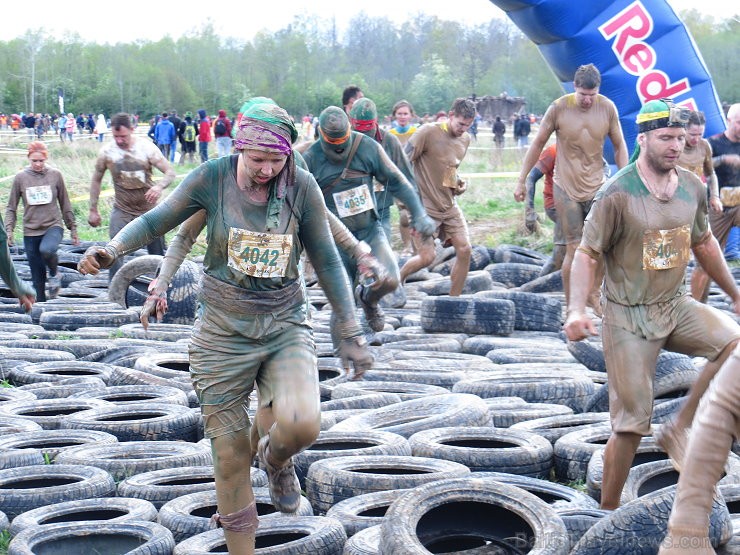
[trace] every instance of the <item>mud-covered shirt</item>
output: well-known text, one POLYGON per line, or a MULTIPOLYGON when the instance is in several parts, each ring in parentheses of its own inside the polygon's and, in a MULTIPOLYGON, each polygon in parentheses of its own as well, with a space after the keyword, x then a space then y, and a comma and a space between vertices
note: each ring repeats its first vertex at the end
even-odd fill
POLYGON ((164 201, 126 226, 111 242, 119 255, 133 251, 179 225, 200 210, 206 210, 207 246, 203 264, 205 274, 230 285, 252 291, 275 291, 290 285, 301 278, 299 263, 304 247, 316 271, 321 285, 341 321, 354 321, 354 304, 346 275, 330 233, 321 192, 311 174, 297 167, 295 183, 289 185, 280 211, 278 228, 267 228, 267 203, 255 203, 237 186, 236 167, 239 155, 232 155, 208 161, 192 171, 164 201), (235 255, 262 267, 278 265, 282 270, 274 272, 252 272, 235 262, 235 255), (244 246, 240 253, 235 253, 236 244, 244 246))
POLYGON ((363 239, 363 232, 374 229, 374 225, 378 218, 377 214, 378 202, 373 185, 373 178, 378 180, 392 196, 402 201, 409 209, 414 219, 424 213, 420 200, 409 181, 391 160, 378 142, 357 132, 351 131, 352 141, 362 140, 345 172, 345 163, 333 162, 327 158, 319 141, 312 144, 303 155, 307 166, 320 186, 327 208, 339 218, 358 238, 363 239))
POLYGON ((417 186, 424 206, 429 216, 435 219, 439 219, 458 203, 453 192, 457 186, 457 170, 463 159, 470 143, 470 136, 467 132, 459 137, 452 136, 448 131, 446 122, 425 124, 416 131, 409 140, 406 149, 413 167, 417 186))
POLYGON ((115 142, 110 142, 101 149, 95 164, 95 169, 102 174, 106 169, 110 171, 115 191, 114 206, 126 213, 136 216, 144 214, 153 208, 157 204, 146 201, 145 194, 155 184, 152 177, 154 167, 164 161, 163 154, 156 145, 146 140, 135 140, 129 150, 120 149, 115 142))
POLYGON ((689 250, 709 238, 705 187, 693 173, 677 166, 678 186, 672 198, 662 202, 649 192, 639 176, 634 163, 626 166, 607 182, 598 193, 586 219, 580 248, 595 256, 603 255, 605 263, 605 294, 609 301, 629 306, 655 304, 669 301, 682 293, 686 268, 689 261, 689 250))
POLYGON ((563 189, 572 200, 582 202, 591 200, 604 182, 603 149, 605 138, 609 136, 613 144, 620 144, 623 140, 617 109, 613 102, 602 95, 596 95, 590 109, 583 109, 577 104, 575 92, 563 96, 553 102, 548 109, 542 119, 539 129, 547 132, 547 136, 556 133, 557 151, 554 176, 554 183, 563 189))
MULTIPOLYGON (((734 164, 720 163, 715 169, 719 187, 740 187, 740 167, 734 164)), ((708 141, 711 146, 713 157, 732 154, 740 155, 740 142, 733 142, 728 139, 724 133, 710 137, 708 141)))
POLYGON ((17 174, 14 178, 9 197, 5 217, 7 234, 12 234, 16 225, 18 204, 21 200, 24 206, 23 223, 23 236, 43 236, 50 227, 62 227, 62 221, 71 232, 76 230, 75 216, 62 174, 57 169, 47 166, 43 172, 37 172, 27 168, 17 174))
POLYGON ((678 165, 697 175, 702 180, 713 172, 712 155, 712 147, 706 139, 701 139, 695 148, 685 147, 679 157, 678 165))

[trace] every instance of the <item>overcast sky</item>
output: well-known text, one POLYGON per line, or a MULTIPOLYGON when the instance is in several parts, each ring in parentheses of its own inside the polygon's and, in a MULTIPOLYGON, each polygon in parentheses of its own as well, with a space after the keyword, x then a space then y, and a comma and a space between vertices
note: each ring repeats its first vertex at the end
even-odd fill
MULTIPOLYGON (((125 0, 121 2, 102 3, 98 0, 76 0, 65 4, 55 0, 36 0, 26 13, 7 19, 0 29, 0 40, 9 40, 25 34, 27 30, 46 29, 50 38, 59 39, 69 32, 76 32, 85 41, 101 43, 133 42, 139 39, 155 41, 168 35, 174 39, 200 28, 208 18, 217 32, 225 36, 249 40, 260 30, 273 32, 286 26, 297 16, 314 14, 323 19, 335 18, 341 32, 352 17, 361 10, 373 17, 387 17, 399 25, 415 14, 422 13, 470 25, 506 15, 489 0, 455 0, 447 2, 432 2, 428 0, 377 0, 353 3, 318 0, 281 0, 273 3, 247 0, 206 3, 207 10, 202 13, 183 7, 200 3, 147 0, 125 0)), ((677 11, 694 8, 717 19, 729 17, 728 8, 735 3, 728 0, 666 0, 677 11)))

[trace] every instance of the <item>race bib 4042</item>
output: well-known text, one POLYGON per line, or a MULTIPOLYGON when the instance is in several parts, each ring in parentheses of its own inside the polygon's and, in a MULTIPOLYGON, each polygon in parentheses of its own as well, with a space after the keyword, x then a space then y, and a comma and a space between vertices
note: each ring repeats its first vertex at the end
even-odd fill
POLYGON ((285 277, 293 245, 293 235, 287 235, 255 232, 232 227, 229 231, 228 250, 228 266, 246 275, 259 278, 266 278, 285 277))
POLYGON ((643 269, 652 270, 662 270, 674 268, 688 264, 690 249, 690 225, 685 225, 678 228, 667 230, 646 230, 643 234, 643 269))
POLYGON ((357 187, 341 192, 333 193, 333 197, 336 205, 339 217, 343 218, 361 213, 374 208, 373 197, 369 189, 368 185, 364 184, 357 187))

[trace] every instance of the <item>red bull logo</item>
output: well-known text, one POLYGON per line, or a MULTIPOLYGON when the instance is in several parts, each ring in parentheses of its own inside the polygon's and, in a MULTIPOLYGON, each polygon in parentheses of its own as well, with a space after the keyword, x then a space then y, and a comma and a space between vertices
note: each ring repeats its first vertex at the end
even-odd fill
MULTIPOLYGON (((613 40, 612 48, 622 68, 628 73, 637 77, 636 90, 642 103, 658 98, 674 98, 690 91, 691 87, 686 77, 673 82, 665 72, 655 67, 658 57, 655 49, 647 41, 654 29, 653 19, 640 0, 636 0, 598 28, 602 35, 606 40, 613 40)), ((697 109, 693 98, 680 102, 681 105, 691 109, 697 109)))

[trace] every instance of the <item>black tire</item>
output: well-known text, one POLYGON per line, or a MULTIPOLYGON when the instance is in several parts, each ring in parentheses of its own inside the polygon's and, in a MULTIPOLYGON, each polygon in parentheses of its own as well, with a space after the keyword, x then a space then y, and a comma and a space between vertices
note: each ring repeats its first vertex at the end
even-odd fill
MULTIPOLYGON (((594 452, 590 458, 587 466, 586 485, 586 490, 589 496, 600 502, 603 473, 603 456, 604 448, 599 448, 594 452)), ((656 461, 663 461, 668 460, 667 454, 657 445, 652 437, 642 437, 630 467, 634 468, 640 465, 656 461)))
POLYGON ((37 546, 46 545, 63 546, 66 553, 125 553, 129 555, 170 555, 175 547, 174 539, 167 529, 156 522, 136 521, 111 523, 85 522, 62 523, 26 529, 15 537, 9 545, 8 555, 31 555, 38 554, 37 546))
POLYGON ((173 378, 169 379, 153 375, 132 368, 118 367, 113 370, 109 384, 112 386, 137 385, 148 385, 174 387, 182 390, 187 394, 193 391, 192 383, 188 380, 173 378))
POLYGON ((40 382, 51 382, 64 380, 69 378, 88 377, 97 377, 107 384, 113 367, 104 363, 73 361, 66 362, 60 361, 52 362, 38 362, 17 366, 10 371, 10 380, 17 385, 22 385, 40 382))
POLYGON ((445 480, 419 486, 400 497, 389 509, 381 526, 380 552, 409 555, 448 552, 452 550, 475 552, 476 548, 485 546, 493 554, 495 547, 504 548, 506 553, 527 553, 531 555, 564 554, 568 544, 567 531, 562 521, 550 506, 525 490, 473 474, 467 477, 445 480))
POLYGON ((386 393, 376 392, 350 397, 327 400, 321 403, 321 411, 328 411, 350 409, 371 409, 378 408, 401 402, 401 398, 396 393, 386 393))
POLYGON ((128 386, 110 386, 99 389, 92 389, 71 394, 69 398, 92 398, 106 401, 112 404, 123 406, 146 403, 162 403, 189 406, 187 395, 183 390, 174 387, 149 385, 130 385, 128 386))
POLYGON ((606 412, 589 412, 569 415, 561 415, 535 419, 517 423, 511 426, 511 430, 522 430, 538 434, 545 438, 553 444, 561 437, 566 434, 598 423, 609 423, 609 414, 606 412))
MULTIPOLYGON (((177 543, 188 538, 211 529, 211 517, 218 512, 215 488, 183 495, 164 504, 159 511, 158 522, 170 530, 177 543)), ((277 511, 271 501, 269 492, 267 488, 253 488, 254 495, 261 526, 265 519, 274 518, 284 514, 277 511)), ((299 508, 292 516, 313 516, 313 510, 309 502, 305 497, 301 497, 299 508)))
POLYGON ((117 443, 117 437, 104 432, 84 429, 76 430, 58 430, 44 430, 12 434, 0 436, 0 450, 10 449, 15 450, 27 450, 40 451, 45 458, 52 461, 64 450, 75 446, 94 443, 99 445, 117 443))
POLYGON ((327 511, 326 516, 340 521, 344 527, 348 537, 352 537, 364 529, 376 526, 381 524, 390 505, 408 490, 402 489, 373 492, 358 495, 346 499, 335 504, 327 511))
POLYGON ((9 434, 39 430, 43 429, 39 424, 31 420, 23 418, 18 418, 14 416, 8 416, 0 414, 0 437, 9 434))
POLYGON ((402 436, 389 432, 373 430, 351 431, 346 432, 326 430, 321 432, 312 445, 305 450, 293 456, 296 473, 303 489, 305 486, 305 478, 311 465, 318 460, 341 456, 384 456, 388 455, 403 456, 411 456, 412 452, 408 440, 402 436))
POLYGON ((502 335, 509 335, 514 331, 515 315, 515 306, 512 301, 500 299, 486 299, 478 297, 427 297, 422 301, 421 310, 421 324, 426 332, 461 332, 471 334, 502 335))
POLYGON ((0 405, 6 402, 29 401, 37 400, 37 396, 33 392, 24 390, 17 387, 0 387, 0 405))
MULTIPOLYGON (((668 520, 675 495, 675 487, 668 487, 639 498, 610 513, 591 527, 571 551, 569 555, 620 555, 627 552, 633 555, 655 555, 666 534, 668 520)), ((710 519, 709 536, 714 548, 728 540, 732 532, 732 525, 727 507, 723 500, 714 498, 710 519)))
POLYGON ((118 481, 143 472, 168 468, 175 468, 195 466, 212 465, 212 457, 209 449, 201 445, 176 441, 134 441, 101 446, 87 445, 71 448, 61 453, 57 456, 56 464, 86 464, 106 470, 118 481))
POLYGON ((71 397, 75 392, 85 393, 105 389, 106 385, 101 379, 94 377, 82 377, 78 378, 69 378, 53 382, 40 382, 24 385, 17 389, 31 393, 38 399, 58 399, 71 397))
POLYGON ((0 532, 2 532, 6 530, 8 530, 10 524, 8 519, 6 515, 1 511, 0 512, 0 532))
POLYGON ((343 555, 379 555, 379 549, 381 530, 381 525, 376 525, 360 530, 355 534, 348 538, 344 548, 343 555))
POLYGON ((425 351, 448 352, 460 352, 463 339, 452 337, 437 337, 437 334, 429 334, 425 337, 422 337, 418 339, 414 339, 389 343, 383 347, 390 351, 425 351))
POLYGON ((337 385, 332 389, 331 399, 339 399, 359 396, 368 393, 392 393, 398 395, 402 401, 437 395, 448 394, 449 390, 439 386, 422 383, 410 383, 398 381, 377 381, 364 380, 360 381, 349 381, 337 385))
POLYGON ((486 403, 476 395, 452 394, 429 396, 371 410, 359 415, 351 417, 335 425, 331 431, 352 431, 374 429, 395 433, 408 438, 418 431, 445 426, 490 426, 490 417, 486 403))
POLYGON ((46 330, 56 330, 71 331, 76 330, 81 327, 116 327, 126 324, 138 321, 138 315, 134 310, 114 309, 109 310, 101 310, 89 312, 83 310, 79 311, 69 311, 65 310, 51 311, 46 310, 40 315, 39 322, 46 330))
MULTIPOLYGON (((0 470, 25 466, 40 465, 45 464, 44 456, 40 450, 34 449, 24 449, 20 450, 10 450, 0 453, 0 470)), ((1 440, 4 436, 0 436, 1 440)))
POLYGON ((525 292, 536 293, 559 292, 563 292, 562 271, 558 269, 557 271, 535 278, 519 286, 519 290, 525 292))
POLYGON ((567 341, 567 350, 580 362, 590 370, 602 372, 606 373, 606 365, 602 346, 599 342, 585 340, 581 341, 567 341))
POLYGON ((475 297, 507 299, 513 301, 515 305, 515 329, 530 331, 547 331, 560 332, 563 322, 563 304, 560 299, 541 294, 516 291, 480 291, 475 297))
MULTIPOLYGON (((486 270, 478 270, 480 271, 470 272, 467 277, 463 286, 462 294, 469 295, 477 292, 491 289, 494 285, 490 275, 486 270)), ((421 282, 415 286, 415 290, 430 296, 444 296, 449 295, 451 287, 451 279, 448 277, 431 279, 421 282)))
POLYGON ((549 505, 559 514, 565 511, 577 508, 586 509, 593 509, 599 505, 589 496, 567 485, 548 480, 506 473, 488 472, 475 473, 474 477, 490 478, 503 483, 521 488, 536 496, 549 505))
POLYGON ((126 324, 118 327, 117 331, 123 337, 146 340, 176 342, 182 340, 189 340, 192 334, 192 324, 162 323, 150 322, 146 330, 141 323, 126 324))
POLYGON ((103 524, 132 521, 130 520, 155 522, 157 518, 157 510, 152 503, 141 499, 130 499, 119 497, 104 497, 62 502, 36 508, 21 514, 14 519, 10 530, 11 536, 15 536, 25 529, 62 522, 99 521, 103 524))
POLYGON ((0 487, 4 493, 0 497, 0 509, 11 519, 29 510, 56 503, 89 498, 105 497, 115 495, 115 483, 112 476, 104 470, 90 466, 62 464, 29 466, 0 470, 0 487))
POLYGON ((197 431, 201 423, 199 416, 186 406, 166 403, 151 402, 125 405, 116 405, 109 403, 105 406, 95 408, 70 415, 61 422, 62 427, 68 429, 85 429, 102 431, 113 435, 122 442, 137 441, 181 441, 192 442, 197 441, 197 431))
POLYGON ((173 378, 190 381, 189 366, 189 357, 187 352, 160 352, 156 353, 148 353, 143 355, 137 359, 133 368, 153 375, 168 379, 173 378))
MULTIPOLYGON (((549 417, 570 415, 574 414, 573 409, 564 405, 549 403, 529 403, 525 401, 523 406, 500 407, 494 405, 489 407, 489 413, 494 427, 507 428, 517 423, 532 420, 549 417)), ((495 401, 500 398, 494 397, 485 401, 495 401)))
POLYGON ((337 502, 360 494, 381 491, 413 488, 425 483, 469 474, 470 470, 462 464, 450 461, 411 456, 344 456, 315 461, 310 467, 306 479, 306 495, 317 514, 323 514, 337 502))
POLYGON ((558 480, 566 482, 582 481, 586 479, 588 463, 594 452, 603 446, 611 434, 611 424, 594 424, 561 436, 554 444, 554 460, 555 474, 558 480))
POLYGON ((590 528, 610 514, 610 511, 604 510, 597 508, 583 508, 564 509, 558 512, 568 531, 569 541, 568 553, 570 552, 577 543, 590 528))
MULTIPOLYGON (((256 548, 255 555, 341 555, 346 539, 346 535, 340 523, 334 519, 316 516, 288 517, 282 516, 264 520, 257 529, 255 542, 256 548)), ((176 546, 173 555, 205 555, 225 552, 225 541, 222 528, 202 533, 186 540, 176 546)))
POLYGON ((492 350, 507 348, 530 348, 537 344, 541 348, 551 348, 556 351, 560 351, 563 345, 561 340, 548 337, 538 334, 536 342, 529 338, 517 337, 498 337, 476 336, 470 337, 464 340, 462 344, 462 353, 485 356, 492 350))
POLYGON ((500 472, 539 478, 549 477, 553 462, 552 445, 544 438, 528 431, 516 431, 486 427, 447 427, 417 432, 408 439, 414 456, 428 457, 454 461, 465 465, 473 472, 500 472))
POLYGON ((494 284, 500 284, 508 288, 518 287, 539 277, 541 267, 537 265, 510 262, 508 263, 494 263, 485 268, 489 274, 494 284))
POLYGON ((501 244, 496 247, 491 255, 492 262, 497 263, 508 263, 513 262, 537 265, 540 266, 544 265, 548 259, 547 255, 536 250, 516 245, 506 244, 501 244))
MULTIPOLYGON (((212 466, 196 466, 192 467, 168 468, 137 474, 122 481, 118 484, 117 492, 120 497, 127 497, 148 500, 159 510, 165 503, 182 496, 193 493, 212 490, 215 488, 214 475, 214 470, 212 466)), ((267 477, 265 471, 251 466, 250 473, 252 488, 267 486, 267 477)))
POLYGON ((107 402, 94 399, 74 399, 62 398, 60 399, 38 399, 33 401, 8 402, 0 404, 0 414, 7 416, 15 416, 34 421, 44 429, 49 430, 60 429, 63 421, 69 418, 73 413, 89 410, 93 408, 111 406, 107 402))
POLYGON ((503 364, 524 363, 528 362, 535 363, 568 364, 577 362, 567 351, 555 352, 547 348, 528 347, 530 348, 508 348, 494 349, 488 352, 486 356, 491 361, 496 364, 503 364))
MULTIPOLYGON (((200 267, 195 263, 189 260, 184 260, 174 277, 167 292, 168 310, 163 319, 163 323, 178 324, 192 324, 194 318, 201 272, 200 267)), ((132 286, 140 276, 155 276, 163 257, 156 255, 144 255, 132 259, 124 264, 116 273, 110 283, 108 290, 109 299, 125 308, 136 306, 142 306, 146 298, 142 290, 146 291, 146 285, 132 286)))
POLYGON ((495 375, 479 377, 459 381, 453 388, 453 392, 474 394, 482 398, 502 396, 511 396, 520 397, 526 401, 534 403, 549 403, 562 404, 571 408, 576 412, 582 412, 588 401, 594 393, 594 383, 588 378, 579 376, 575 374, 558 373, 534 370, 530 372, 518 372, 514 370, 508 370, 495 375))

